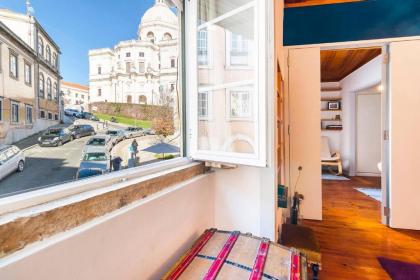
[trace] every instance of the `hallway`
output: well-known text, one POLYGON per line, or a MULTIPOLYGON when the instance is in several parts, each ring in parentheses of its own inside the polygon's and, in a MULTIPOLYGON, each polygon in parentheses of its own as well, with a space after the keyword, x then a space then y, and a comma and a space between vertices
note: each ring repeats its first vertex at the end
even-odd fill
MULTIPOLYGON (((323 222, 306 220, 302 223, 312 228, 315 232, 320 244, 322 256, 322 264, 321 279, 390 279, 377 260, 377 257, 381 256, 402 261, 420 263, 420 231, 396 230, 388 228, 380 223, 380 203, 373 199, 355 190, 354 187, 371 187, 380 186, 379 178, 355 177, 348 181, 323 181, 323 222)), ((418 218, 418 214, 413 213, 413 219, 418 218)))

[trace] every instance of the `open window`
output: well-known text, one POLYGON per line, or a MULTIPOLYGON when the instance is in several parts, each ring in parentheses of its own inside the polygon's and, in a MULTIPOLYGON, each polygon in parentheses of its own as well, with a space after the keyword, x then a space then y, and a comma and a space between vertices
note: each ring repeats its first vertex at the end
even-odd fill
POLYGON ((188 122, 187 120, 190 154, 194 159, 255 166, 266 166, 266 114, 266 74, 267 42, 265 26, 266 18, 266 1, 248 0, 198 0, 196 1, 186 1, 186 25, 188 29, 186 33, 186 51, 188 55, 186 63, 187 82, 188 122), (206 51, 210 49, 213 54, 212 61, 212 67, 199 67, 203 62, 203 38, 209 37, 213 40, 206 40, 206 51), (206 102, 205 110, 203 109, 204 99, 211 91, 212 102, 206 102), (212 118, 203 117, 204 112, 212 112, 212 118), (247 67, 231 67, 231 64, 239 64, 247 67), (225 63, 233 59, 233 63, 225 63))

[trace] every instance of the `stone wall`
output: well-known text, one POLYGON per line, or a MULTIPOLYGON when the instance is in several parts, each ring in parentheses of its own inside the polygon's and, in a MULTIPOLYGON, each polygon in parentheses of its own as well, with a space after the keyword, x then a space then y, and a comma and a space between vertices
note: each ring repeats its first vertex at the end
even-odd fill
POLYGON ((134 104, 120 103, 100 102, 90 103, 90 112, 95 113, 95 112, 109 115, 118 116, 143 120, 149 120, 151 121, 158 118, 163 118, 168 116, 173 117, 173 109, 169 107, 163 106, 150 105, 134 104))

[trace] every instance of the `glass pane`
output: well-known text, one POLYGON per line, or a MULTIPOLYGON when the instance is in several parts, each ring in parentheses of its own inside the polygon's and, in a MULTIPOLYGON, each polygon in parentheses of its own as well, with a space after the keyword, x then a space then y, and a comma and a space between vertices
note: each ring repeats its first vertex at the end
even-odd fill
POLYGON ((243 5, 253 1, 211 1, 201 0, 199 6, 199 12, 201 20, 198 24, 197 45, 198 65, 203 67, 198 67, 198 150, 216 152, 238 153, 251 155, 256 153, 256 115, 255 108, 258 108, 257 103, 256 77, 257 56, 255 34, 255 7, 252 5, 237 12, 234 12, 243 5), (213 22, 207 23, 205 22, 214 18, 213 22), (226 16, 222 16, 227 12, 231 13, 226 16), (221 20, 216 19, 221 15, 221 20))

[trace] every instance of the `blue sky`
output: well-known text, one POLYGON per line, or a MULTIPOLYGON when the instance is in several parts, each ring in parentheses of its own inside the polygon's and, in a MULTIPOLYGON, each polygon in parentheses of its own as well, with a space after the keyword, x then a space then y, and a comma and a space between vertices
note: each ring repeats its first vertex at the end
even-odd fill
MULTIPOLYGON (((97 48, 112 47, 119 41, 133 39, 137 38, 137 30, 141 17, 147 9, 153 5, 154 0, 31 0, 32 5, 35 10, 35 16, 44 28, 61 48, 61 74, 64 80, 84 84, 88 84, 88 50, 97 48)), ((25 0, 0 0, 0 7, 9 9, 18 12, 25 13, 25 0)))

